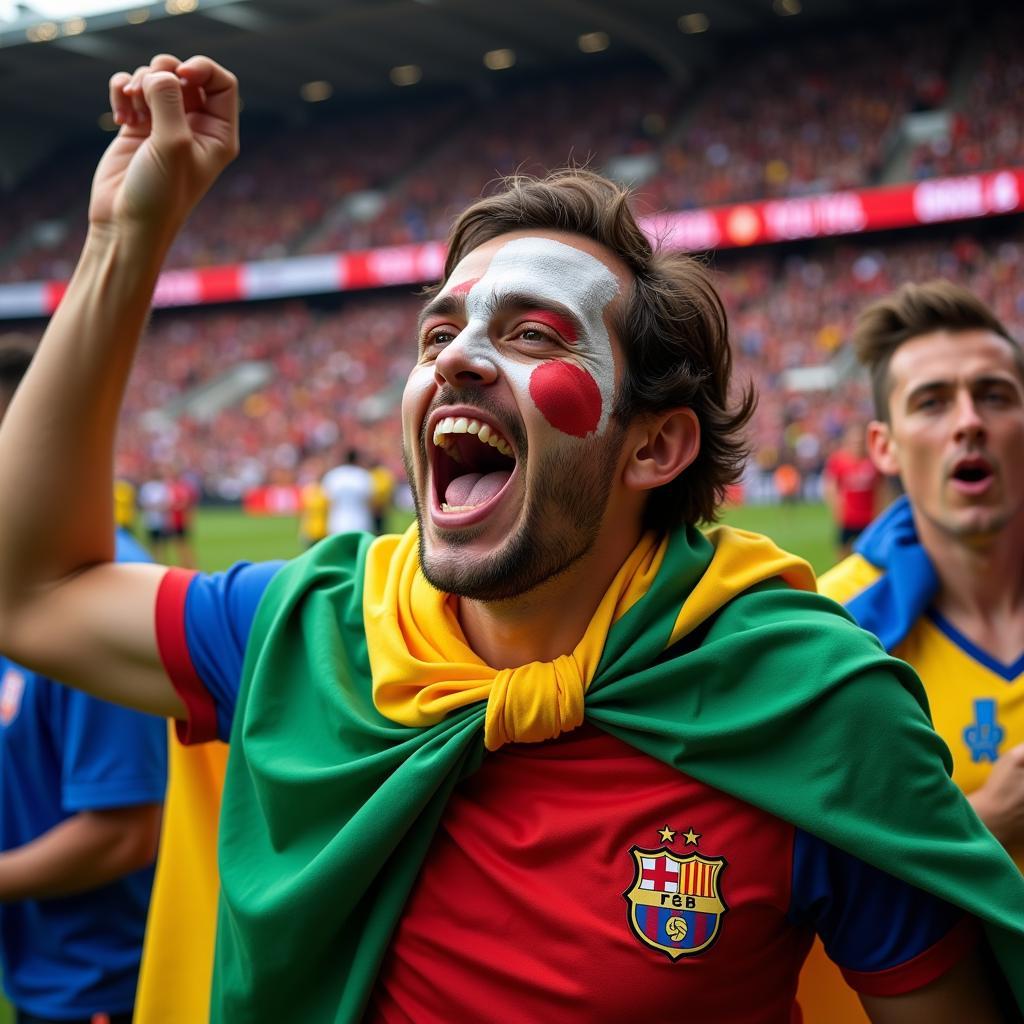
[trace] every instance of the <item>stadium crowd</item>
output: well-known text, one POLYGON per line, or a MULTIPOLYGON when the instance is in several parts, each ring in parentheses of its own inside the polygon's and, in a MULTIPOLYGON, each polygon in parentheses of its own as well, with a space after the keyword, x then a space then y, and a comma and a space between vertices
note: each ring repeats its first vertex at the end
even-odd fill
MULTIPOLYGON (((1024 163, 1023 63, 1013 44, 1024 16, 1008 11, 970 30, 971 45, 952 48, 965 26, 954 21, 896 26, 886 38, 859 32, 808 34, 748 51, 732 47, 725 61, 687 87, 653 70, 625 69, 582 78, 514 80, 488 96, 424 99, 311 118, 310 123, 272 131, 253 125, 239 162, 228 170, 174 245, 168 265, 185 267, 443 238, 449 218, 502 174, 539 171, 569 161, 614 168, 639 179, 639 199, 648 209, 675 209, 868 185, 879 180, 906 114, 935 110, 951 113, 951 138, 919 145, 910 153, 909 170, 916 177, 1024 163)), ((417 299, 392 292, 309 304, 300 300, 228 309, 156 314, 137 365, 121 424, 122 474, 138 482, 159 475, 170 461, 190 468, 207 495, 234 498, 262 482, 306 482, 349 445, 400 474, 396 394, 411 356, 417 299), (206 419, 178 405, 191 390, 230 374, 240 361, 265 364, 270 371, 266 384, 206 419)), ((902 281, 945 275, 975 290, 1013 330, 1024 323, 1021 238, 1011 228, 979 240, 965 232, 888 237, 872 244, 835 242, 718 256, 719 281, 729 309, 740 374, 758 379, 762 399, 753 427, 752 485, 762 490, 779 464, 793 464, 814 490, 819 470, 848 423, 863 417, 868 404, 860 379, 843 375, 827 390, 795 386, 790 370, 829 363, 843 347, 856 309, 902 281)), ((97 153, 86 146, 47 165, 10 194, 10 213, 0 225, 0 281, 66 277, 83 238, 85 186, 97 153)))
MULTIPOLYGON (((230 499, 261 483, 304 483, 345 446, 358 447, 369 460, 401 473, 397 396, 412 359, 419 299, 403 294, 387 293, 351 298, 319 308, 299 300, 219 311, 163 312, 154 318, 136 365, 121 425, 122 473, 136 480, 147 479, 171 458, 194 469, 208 494, 230 499), (205 421, 187 414, 167 421, 145 413, 170 406, 193 389, 216 380, 244 361, 265 362, 272 368, 266 385, 205 421)), ((1024 331, 1024 236, 1009 227, 980 239, 961 231, 887 239, 868 249, 861 243, 824 241, 797 247, 782 256, 774 250, 719 255, 713 266, 729 312, 739 377, 757 379, 761 398, 752 427, 755 457, 752 473, 770 474, 781 462, 793 462, 812 482, 848 424, 866 418, 868 390, 859 375, 842 376, 837 386, 803 388, 788 375, 791 370, 828 364, 846 342, 852 321, 860 307, 904 281, 943 276, 967 285, 993 307, 1011 330, 1024 331)))
MULTIPOLYGON (((642 201, 652 209, 681 209, 756 198, 800 195, 877 184, 896 152, 906 114, 932 110, 949 114, 949 132, 912 150, 906 174, 915 178, 1014 165, 1024 161, 1023 64, 1015 46, 1024 16, 1010 11, 967 32, 971 45, 953 47, 967 29, 954 20, 894 25, 884 37, 875 32, 806 34, 749 49, 729 47, 728 57, 679 84, 653 69, 601 70, 589 76, 512 80, 484 96, 426 96, 413 103, 374 105, 342 114, 311 110, 309 123, 289 126, 245 125, 243 154, 206 199, 170 254, 171 268, 441 239, 453 214, 503 175, 519 170, 535 172, 573 161, 636 181, 642 201)), ((84 237, 84 199, 97 153, 94 145, 59 157, 3 198, 12 211, 0 229, 0 282, 66 278, 84 237)))
POLYGON ((921 143, 914 150, 911 163, 913 176, 921 179, 939 175, 970 173, 989 168, 1020 165, 1024 160, 1024 61, 1021 55, 1019 41, 1024 31, 1024 13, 1018 7, 1008 7, 998 13, 988 36, 972 58, 978 64, 970 75, 963 100, 952 112, 951 130, 934 141, 921 143))

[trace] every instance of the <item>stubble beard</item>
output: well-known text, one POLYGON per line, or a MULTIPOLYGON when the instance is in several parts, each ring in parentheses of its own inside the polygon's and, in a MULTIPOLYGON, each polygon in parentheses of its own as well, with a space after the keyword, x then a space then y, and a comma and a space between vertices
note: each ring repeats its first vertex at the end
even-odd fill
POLYGON ((990 509, 980 514, 974 513, 966 520, 951 515, 946 517, 938 524, 942 532, 952 539, 969 547, 983 546, 993 542, 1010 524, 1013 514, 1007 509, 990 509))

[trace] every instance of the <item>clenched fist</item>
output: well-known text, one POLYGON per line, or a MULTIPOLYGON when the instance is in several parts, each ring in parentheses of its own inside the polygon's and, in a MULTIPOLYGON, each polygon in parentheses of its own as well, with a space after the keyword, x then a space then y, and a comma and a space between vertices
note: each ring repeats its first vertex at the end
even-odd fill
POLYGON ((131 73, 119 72, 110 79, 110 103, 114 120, 121 128, 98 165, 93 182, 89 213, 90 224, 95 228, 139 228, 157 238, 171 239, 198 201, 238 152, 238 90, 235 76, 207 57, 195 56, 185 61, 162 53, 131 73))

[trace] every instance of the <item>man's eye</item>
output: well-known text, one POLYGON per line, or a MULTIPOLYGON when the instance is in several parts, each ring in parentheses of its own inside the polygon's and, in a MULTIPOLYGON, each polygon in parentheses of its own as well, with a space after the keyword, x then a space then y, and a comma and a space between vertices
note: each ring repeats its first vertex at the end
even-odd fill
POLYGON ((445 345, 450 343, 456 337, 456 333, 451 328, 445 327, 437 327, 428 332, 425 338, 425 345, 445 345))
POLYGON ((1001 388, 995 388, 984 391, 980 396, 980 400, 989 405, 1000 407, 1008 405, 1011 400, 1011 396, 1009 392, 1001 388))
POLYGON ((534 345, 545 345, 554 346, 558 345, 558 341, 547 331, 540 328, 529 325, 521 325, 514 333, 514 337, 518 340, 534 345))

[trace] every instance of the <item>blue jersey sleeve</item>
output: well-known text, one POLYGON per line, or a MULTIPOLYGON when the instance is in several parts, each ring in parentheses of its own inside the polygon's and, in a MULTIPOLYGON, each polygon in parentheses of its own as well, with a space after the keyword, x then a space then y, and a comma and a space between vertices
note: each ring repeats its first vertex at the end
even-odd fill
POLYGON ((60 685, 46 681, 53 689, 55 715, 54 724, 61 768, 61 804, 67 813, 163 801, 167 772, 167 729, 165 720, 112 704, 60 685))
POLYGON ((157 627, 162 658, 172 681, 188 708, 189 722, 178 734, 186 742, 199 742, 217 737, 225 741, 229 738, 248 640, 256 610, 269 582, 284 563, 276 561, 261 563, 240 563, 223 573, 187 575, 178 570, 170 570, 158 598, 157 627))
POLYGON ((976 936, 973 922, 963 911, 797 828, 795 836, 790 916, 793 921, 810 925, 821 938, 827 954, 840 967, 852 988, 871 994, 890 995, 918 988, 944 973, 972 947, 976 936))

